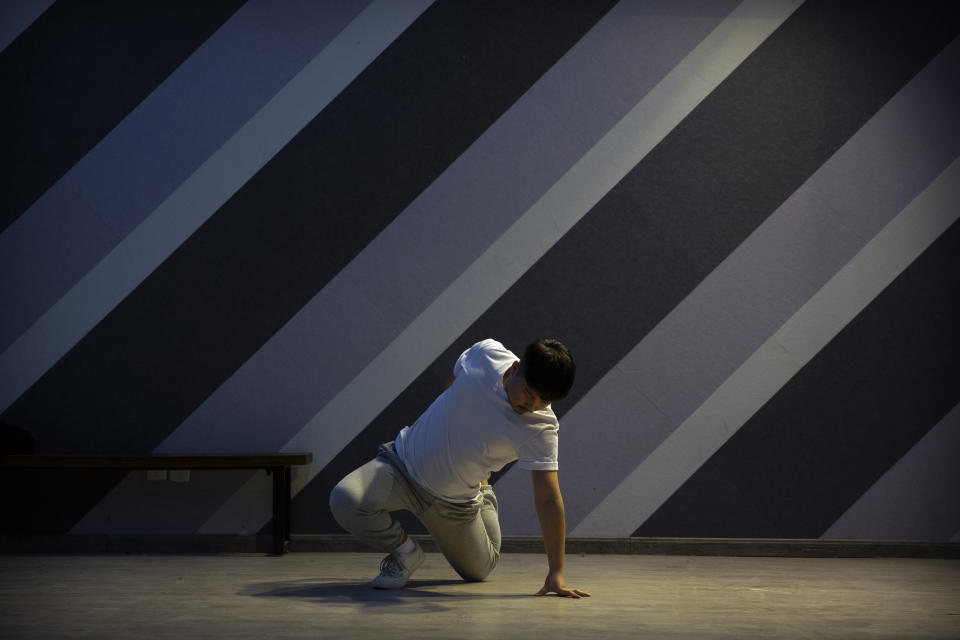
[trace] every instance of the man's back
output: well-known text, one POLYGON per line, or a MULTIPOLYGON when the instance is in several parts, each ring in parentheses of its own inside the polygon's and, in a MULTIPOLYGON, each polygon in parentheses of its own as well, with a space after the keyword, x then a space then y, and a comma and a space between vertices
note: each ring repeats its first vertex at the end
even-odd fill
POLYGON ((397 452, 416 481, 436 496, 455 502, 473 500, 478 493, 481 481, 486 480, 490 473, 519 458, 523 469, 557 469, 557 418, 550 407, 540 411, 518 414, 511 407, 503 386, 503 375, 518 358, 496 340, 486 340, 476 344, 462 354, 454 368, 455 382, 438 397, 413 425, 402 430, 396 441, 397 452))

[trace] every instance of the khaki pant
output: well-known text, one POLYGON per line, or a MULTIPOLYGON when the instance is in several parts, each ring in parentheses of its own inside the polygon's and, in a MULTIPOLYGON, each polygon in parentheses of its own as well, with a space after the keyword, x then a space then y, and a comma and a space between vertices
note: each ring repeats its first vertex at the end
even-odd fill
POLYGON ((415 514, 425 526, 452 567, 465 581, 482 581, 494 568, 499 560, 501 539, 498 517, 498 502, 491 486, 484 485, 475 501, 464 503, 453 503, 432 496, 407 475, 404 467, 390 443, 381 446, 377 457, 343 478, 330 494, 330 508, 337 522, 346 530, 375 549, 389 552, 401 543, 404 533, 400 525, 391 515, 391 511, 407 510, 415 514))

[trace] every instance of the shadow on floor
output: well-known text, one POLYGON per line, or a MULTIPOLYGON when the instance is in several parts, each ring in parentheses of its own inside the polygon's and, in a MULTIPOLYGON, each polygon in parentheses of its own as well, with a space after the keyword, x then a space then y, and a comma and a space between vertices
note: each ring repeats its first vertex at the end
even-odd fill
MULTIPOLYGON (((240 596, 298 598, 323 603, 359 603, 372 607, 415 603, 426 604, 431 601, 438 608, 444 608, 440 602, 451 602, 457 599, 505 599, 533 597, 529 594, 477 592, 477 583, 466 583, 461 580, 452 579, 448 580, 411 580, 405 589, 383 590, 371 588, 368 582, 330 582, 310 580, 252 584, 240 591, 240 596)), ((423 608, 417 608, 417 612, 423 612, 423 608)))

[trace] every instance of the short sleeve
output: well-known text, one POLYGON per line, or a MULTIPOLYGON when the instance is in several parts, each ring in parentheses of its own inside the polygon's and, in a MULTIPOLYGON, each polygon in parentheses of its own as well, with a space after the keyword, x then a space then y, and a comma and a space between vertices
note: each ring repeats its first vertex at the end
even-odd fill
POLYGON ((458 359, 455 364, 453 370, 453 375, 456 376, 462 372, 466 371, 466 365, 465 367, 466 360, 470 351, 473 347, 471 347, 463 352, 458 359))
POLYGON ((558 470, 558 430, 554 427, 546 427, 540 433, 523 443, 518 450, 518 465, 521 469, 534 470, 558 470))
POLYGON ((492 359, 496 357, 500 360, 507 360, 514 356, 499 343, 491 339, 486 339, 474 344, 461 354, 454 366, 453 373, 456 377, 462 372, 467 372, 473 370, 483 370, 489 368, 492 359))

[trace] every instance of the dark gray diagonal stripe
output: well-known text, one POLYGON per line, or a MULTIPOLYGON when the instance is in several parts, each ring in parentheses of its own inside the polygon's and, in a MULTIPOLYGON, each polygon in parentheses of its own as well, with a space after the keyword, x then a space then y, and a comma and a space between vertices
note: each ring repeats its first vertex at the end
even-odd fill
MULTIPOLYGON (((252 0, 241 8, 104 138, 0 234, 0 297, 6 304, 0 307, 0 361, 7 356, 8 349, 66 294, 120 244, 130 241, 130 233, 161 207, 173 207, 185 181, 209 168, 210 159, 263 109, 364 7, 366 0, 334 3, 308 3, 278 11, 274 0, 252 0)), ((208 194, 227 181, 220 172, 202 188, 208 194)), ((62 322, 53 333, 58 336, 76 335, 77 329, 62 322)), ((13 367, 25 372, 40 359, 28 351, 29 366, 19 361, 13 367)), ((0 397, 0 410, 5 409, 14 398, 0 397)), ((75 312, 68 314, 74 323, 85 315, 75 312)), ((123 263, 125 276, 133 269, 128 260, 123 263)), ((100 281, 99 291, 107 292, 111 285, 100 281)), ((20 388, 20 393, 39 377, 39 373, 20 388)), ((160 245, 155 232, 150 234, 154 246, 160 245)), ((49 334, 40 340, 52 346, 49 334)))
POLYGON ((569 398, 554 407, 560 414, 583 395, 917 72, 951 40, 958 28, 958 10, 930 3, 924 11, 905 6, 814 2, 805 4, 503 296, 298 494, 294 507, 297 530, 312 533, 340 531, 323 505, 332 486, 418 415, 434 399, 460 351, 476 340, 492 336, 518 351, 533 336, 550 334, 565 340, 578 358, 578 380, 569 398))
MULTIPOLYGON (((780 332, 808 316, 851 319, 935 240, 934 235, 882 283, 857 283, 857 298, 873 291, 860 308, 841 314, 836 298, 826 295, 832 283, 871 253, 864 248, 887 236, 893 222, 917 208, 943 179, 944 169, 960 152, 960 39, 955 39, 857 132, 673 310, 564 416, 564 501, 570 536, 628 535, 704 463, 731 434, 758 408, 785 383, 779 359, 769 360, 767 354, 781 352, 793 362, 808 362, 816 352, 786 352, 780 332), (821 297, 828 299, 820 316, 814 310, 821 297)), ((511 521, 510 533, 539 531, 534 513, 507 504, 527 505, 527 500, 503 503, 500 512, 502 522, 511 521)), ((500 490, 528 491, 531 483, 525 474, 509 473, 497 484, 500 490)), ((863 266, 877 276, 891 265, 890 251, 885 249, 883 263, 863 266)), ((825 345, 846 323, 828 325, 833 331, 821 341, 825 345)), ((915 227, 930 228, 926 219, 915 227)))
MULTIPOLYGON (((601 140, 616 137, 624 117, 650 98, 651 89, 670 82, 663 77, 682 63, 735 3, 665 0, 634 0, 616 5, 436 180, 227 381, 158 446, 157 451, 184 451, 207 442, 227 442, 235 450, 313 450, 315 469, 319 470, 418 374, 422 367, 377 363, 409 337, 412 325, 426 322, 434 308, 441 317, 453 319, 452 307, 465 314, 464 303, 449 302, 466 271, 478 270, 490 284, 505 276, 479 266, 511 225, 524 225, 560 182, 574 181, 584 157, 585 142, 594 154, 601 140), (375 385, 375 393, 359 379, 372 369, 389 372, 389 383, 375 385), (682 21, 669 14, 681 4, 696 11, 682 21), (344 402, 368 417, 342 413, 334 408, 344 402), (344 400, 357 386, 363 401, 344 400), (457 243, 449 243, 451 228, 457 230, 457 243), (338 417, 325 421, 329 411, 338 417)), ((216 515, 188 530, 202 532, 251 530, 269 520, 269 508, 257 524, 250 524, 250 507, 260 476, 226 499, 209 501, 209 513, 216 515)), ((112 527, 140 492, 140 479, 130 476, 74 526, 73 532, 102 530, 108 520, 112 527)), ((428 364, 448 343, 429 328, 410 341, 412 348, 395 362, 417 358, 428 364)), ((552 204, 551 213, 529 228, 560 222, 560 208, 552 204)), ((495 298, 473 291, 481 311, 495 298)), ((292 488, 297 491, 311 479, 303 469, 292 488)), ((198 493, 195 482, 191 498, 216 498, 198 493)), ((170 517, 157 510, 158 523, 170 517)), ((655 136, 653 125, 645 130, 655 136)))
POLYGON ((3 196, 0 200, 0 232, 7 227, 137 105, 241 6, 244 0, 215 0, 199 3, 152 1, 107 0, 93 3, 61 2, 53 5, 0 54, 0 85, 4 94, 0 133, 0 175, 4 176, 3 196))
POLYGON ((818 538, 960 401, 960 303, 955 292, 960 291, 960 222, 956 222, 763 407, 633 534, 639 536, 777 537, 818 538))
POLYGON ((957 498, 957 489, 960 485, 960 465, 957 458, 960 453, 960 404, 958 404, 839 518, 821 536, 827 539, 914 540, 947 541, 960 529, 960 502, 957 498))
POLYGON ((7 0, 0 4, 0 51, 4 50, 10 43, 14 41, 45 11, 53 4, 53 0, 7 0))
MULTIPOLYGON (((448 2, 433 5, 289 144, 80 343, 4 413, 4 419, 34 432, 41 450, 78 452, 104 450, 150 451, 258 349, 550 67, 611 7, 612 3, 555 2, 478 4, 448 2)), ((69 528, 104 492, 42 487, 35 490, 66 507, 59 524, 69 528)))

